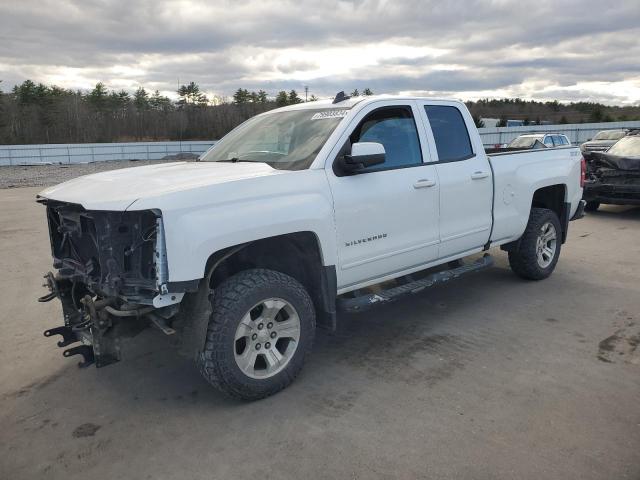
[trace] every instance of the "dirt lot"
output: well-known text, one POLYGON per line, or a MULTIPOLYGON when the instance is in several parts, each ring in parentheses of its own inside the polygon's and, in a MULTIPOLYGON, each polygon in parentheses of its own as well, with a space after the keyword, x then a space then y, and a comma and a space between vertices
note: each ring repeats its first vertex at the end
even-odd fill
POLYGON ((37 188, 0 189, 0 323, 3 329, 0 351, 0 478, 13 480, 33 478, 290 479, 310 478, 361 479, 379 478, 484 479, 640 479, 640 208, 606 207, 573 225, 554 276, 536 284, 519 280, 508 270, 505 254, 496 250, 497 266, 491 270, 364 314, 339 317, 347 326, 339 336, 319 335, 314 354, 298 381, 286 391, 258 403, 239 403, 222 398, 201 379, 189 361, 176 356, 159 333, 149 330, 133 340, 124 351, 124 361, 104 369, 78 369, 74 360, 64 359, 54 340, 42 337, 42 330, 62 324, 59 303, 37 304, 42 274, 51 267, 43 208, 33 202, 37 188))
POLYGON ((79 176, 110 170, 154 164, 181 161, 192 161, 196 156, 189 154, 180 154, 161 160, 143 160, 109 161, 80 164, 67 164, 0 166, 0 189, 21 187, 54 185, 79 176))

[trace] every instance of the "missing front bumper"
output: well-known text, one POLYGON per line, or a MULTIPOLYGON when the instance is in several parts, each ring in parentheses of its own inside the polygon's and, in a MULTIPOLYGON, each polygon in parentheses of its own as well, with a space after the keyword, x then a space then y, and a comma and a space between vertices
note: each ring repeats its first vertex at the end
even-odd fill
POLYGON ((124 310, 124 314, 120 316, 123 311, 115 308, 118 302, 115 297, 100 299, 95 299, 88 295, 84 295, 81 299, 74 298, 73 286, 68 280, 56 278, 52 272, 45 274, 46 286, 50 292, 37 300, 41 302, 47 302, 57 298, 61 301, 63 309, 64 325, 56 328, 45 330, 44 335, 48 338, 59 334, 63 339, 57 342, 58 347, 62 348, 77 343, 81 343, 63 351, 63 357, 69 357, 81 354, 82 359, 77 366, 84 368, 94 364, 99 368, 118 362, 121 358, 121 338, 134 336, 149 325, 149 321, 144 315, 151 312, 153 308, 124 310))

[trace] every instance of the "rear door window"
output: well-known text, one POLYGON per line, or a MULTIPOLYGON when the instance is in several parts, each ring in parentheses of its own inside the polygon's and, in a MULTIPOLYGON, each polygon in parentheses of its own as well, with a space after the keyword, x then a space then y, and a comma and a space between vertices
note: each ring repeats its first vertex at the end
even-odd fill
POLYGON ((544 139, 544 144, 548 147, 552 147, 554 146, 552 136, 546 136, 544 139))
POLYGON ((425 110, 433 133, 439 160, 441 162, 448 162, 464 160, 473 157, 474 155, 468 131, 463 117, 459 109, 453 106, 431 105, 426 105, 425 110))

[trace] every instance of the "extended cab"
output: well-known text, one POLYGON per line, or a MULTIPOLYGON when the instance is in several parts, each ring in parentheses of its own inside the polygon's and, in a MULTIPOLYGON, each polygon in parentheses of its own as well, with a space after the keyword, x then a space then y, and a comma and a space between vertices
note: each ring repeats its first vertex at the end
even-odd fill
POLYGON ((224 137, 197 162, 163 164, 92 174, 41 191, 37 200, 46 205, 55 273, 46 274, 50 292, 39 300, 61 299, 65 325, 45 331, 45 336, 62 335, 59 347, 83 342, 64 351, 65 357, 81 353, 86 364, 106 365, 120 359, 120 339, 150 324, 179 340, 179 349, 194 358, 206 380, 227 394, 244 399, 263 398, 287 386, 300 370, 312 346, 316 325, 335 330, 338 310, 359 310, 492 265, 489 254, 464 265, 460 259, 498 246, 507 251, 512 269, 521 277, 538 281, 552 274, 566 238, 569 220, 582 216, 584 165, 578 148, 566 147, 487 155, 466 105, 457 101, 402 97, 339 97, 332 101, 311 102, 274 110, 251 118, 224 137))

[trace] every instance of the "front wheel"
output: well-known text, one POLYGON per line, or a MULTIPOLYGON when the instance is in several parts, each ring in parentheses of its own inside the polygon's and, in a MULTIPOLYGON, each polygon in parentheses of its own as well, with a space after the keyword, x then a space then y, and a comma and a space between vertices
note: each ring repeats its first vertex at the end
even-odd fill
POLYGON ((560 223, 556 213, 549 209, 537 208, 532 208, 527 226, 524 233, 519 241, 516 249, 509 251, 508 257, 511 269, 520 277, 532 280, 540 280, 549 277, 555 268, 560 254, 562 233, 560 223))
POLYGON ((215 290, 212 300, 212 309, 204 349, 199 358, 200 371, 211 384, 229 396, 246 400, 255 400, 269 396, 288 386, 301 370, 306 356, 310 353, 315 333, 315 315, 312 301, 305 289, 297 280, 280 272, 263 269, 254 269, 241 272, 227 279, 215 290))

